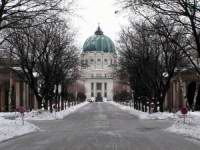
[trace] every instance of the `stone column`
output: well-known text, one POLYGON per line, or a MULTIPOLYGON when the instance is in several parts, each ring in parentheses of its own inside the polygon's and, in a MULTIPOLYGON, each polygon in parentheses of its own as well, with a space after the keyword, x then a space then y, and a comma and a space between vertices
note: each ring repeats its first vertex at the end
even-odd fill
POLYGON ((177 105, 176 99, 177 101, 177 94, 176 85, 176 81, 174 81, 172 85, 172 102, 174 102, 174 108, 175 110, 178 106, 177 105))
POLYGON ((2 105, 2 87, 0 85, 0 113, 1 111, 2 107, 1 109, 2 105))
POLYGON ((97 62, 96 51, 95 53, 95 62, 94 60, 95 66, 95 70, 97 67, 97 62))
POLYGON ((16 85, 16 107, 17 109, 20 105, 20 84, 17 80, 16 85))
POLYGON ((2 85, 1 90, 1 111, 5 111, 5 85, 2 85))
POLYGON ((23 83, 23 97, 22 95, 23 103, 24 107, 26 107, 26 85, 24 81, 23 83))
POLYGON ((103 56, 104 56, 102 52, 102 58, 101 57, 102 61, 102 69, 104 69, 104 57, 103 56))
POLYGON ((30 105, 29 94, 29 87, 27 83, 26 85, 26 97, 25 101, 26 99, 28 109, 30 109, 30 105))
POLYGON ((102 82, 102 98, 104 98, 105 86, 105 82, 102 82))
POLYGON ((34 109, 38 109, 38 104, 35 94, 34 97, 34 109))
POLYGON ((97 97, 97 82, 94 82, 94 97, 97 97))

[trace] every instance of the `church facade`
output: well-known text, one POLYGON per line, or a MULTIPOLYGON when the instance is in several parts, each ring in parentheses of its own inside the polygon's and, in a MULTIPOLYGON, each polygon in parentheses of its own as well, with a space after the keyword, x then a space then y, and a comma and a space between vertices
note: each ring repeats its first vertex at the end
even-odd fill
POLYGON ((114 67, 116 66, 117 62, 117 55, 116 53, 114 44, 112 40, 107 36, 103 33, 100 27, 98 27, 98 28, 94 35, 90 36, 85 42, 83 46, 83 50, 81 56, 82 69, 81 70, 81 78, 85 87, 87 99, 97 99, 95 98, 100 97, 104 100, 112 100, 113 98, 113 90, 115 82, 113 73, 114 71, 114 67))

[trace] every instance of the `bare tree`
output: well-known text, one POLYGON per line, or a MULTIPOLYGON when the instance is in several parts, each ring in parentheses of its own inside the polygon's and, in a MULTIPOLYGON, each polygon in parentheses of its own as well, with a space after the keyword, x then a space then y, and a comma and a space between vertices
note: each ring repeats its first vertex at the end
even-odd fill
MULTIPOLYGON (((147 9, 152 10, 154 16, 155 15, 162 15, 167 16, 176 23, 176 26, 184 27, 185 28, 184 33, 186 36, 188 46, 186 52, 184 48, 183 47, 184 53, 188 56, 190 60, 196 68, 199 74, 200 73, 198 69, 196 62, 194 58, 196 57, 200 58, 200 17, 199 15, 200 11, 199 7, 200 1, 198 0, 147 0, 149 1, 141 0, 131 0, 129 1, 125 0, 121 0, 120 2, 122 5, 124 10, 125 9, 129 8, 132 10, 137 13, 138 13, 143 16, 148 20, 151 22, 153 18, 148 18, 148 14, 144 14, 141 10, 140 8, 143 8, 147 9)), ((172 40, 172 42, 173 42, 179 46, 181 46, 176 42, 172 40)), ((169 35, 168 38, 170 38, 169 35)))
POLYGON ((12 35, 7 39, 8 43, 7 45, 12 49, 12 54, 14 58, 18 61, 22 70, 22 74, 25 80, 33 91, 38 101, 40 108, 42 101, 45 101, 46 107, 48 102, 50 103, 50 106, 52 106, 52 97, 56 94, 58 89, 56 89, 56 93, 53 92, 55 85, 62 84, 62 85, 73 78, 78 64, 78 54, 77 50, 73 45, 73 35, 70 30, 65 24, 64 22, 60 22, 56 23, 42 24, 35 27, 31 27, 23 29, 11 29, 12 35), (35 72, 37 73, 37 77, 33 77, 35 72))
POLYGON ((120 51, 121 56, 120 63, 121 69, 126 70, 128 75, 131 86, 134 91, 136 96, 140 96, 153 97, 157 99, 160 103, 160 108, 163 112, 163 104, 166 93, 169 88, 171 78, 173 77, 174 73, 176 67, 183 63, 183 55, 180 50, 178 46, 172 43, 162 33, 171 33, 170 35, 174 37, 179 43, 184 43, 184 34, 182 34, 181 30, 177 31, 177 29, 174 23, 162 18, 158 18, 153 25, 144 23, 142 24, 135 24, 131 22, 131 26, 127 29, 123 29, 121 36, 121 53, 120 51), (161 23, 163 20, 167 24, 167 28, 163 27, 161 23), (164 79, 163 74, 165 71, 168 74, 164 79))
MULTIPOLYGON (((51 22, 52 20, 51 18, 56 16, 59 13, 64 11, 66 12, 70 12, 71 5, 72 5, 74 0, 67 0, 64 4, 64 0, 0 0, 0 31, 1 37, 3 34, 3 30, 13 28, 17 29, 22 28, 26 28, 32 26, 33 26, 44 23, 51 22), (37 19, 37 22, 32 21, 30 20, 35 20, 33 19, 37 19), (62 6, 67 6, 65 7, 62 6)), ((4 42, 5 37, 1 38, 1 43, 4 42)), ((5 36, 9 36, 6 31, 5 36)))

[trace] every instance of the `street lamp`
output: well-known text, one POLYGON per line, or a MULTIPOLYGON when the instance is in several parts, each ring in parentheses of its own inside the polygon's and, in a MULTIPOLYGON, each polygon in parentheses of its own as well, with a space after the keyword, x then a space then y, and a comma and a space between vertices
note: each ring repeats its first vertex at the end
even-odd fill
POLYGON ((132 102, 134 105, 134 90, 131 90, 132 98, 132 102))
POLYGON ((39 73, 37 72, 33 72, 33 75, 36 79, 39 75, 39 73))
POLYGON ((60 83, 58 86, 58 97, 59 101, 58 99, 59 105, 58 104, 59 107, 59 111, 60 109, 61 97, 61 92, 62 88, 60 83))
POLYGON ((168 72, 163 72, 162 76, 165 78, 169 77, 169 76, 168 72))
POLYGON ((61 105, 59 105, 61 100, 61 96, 62 88, 61 84, 57 85, 55 83, 54 87, 54 91, 53 91, 56 97, 56 103, 55 107, 58 111, 60 109, 59 106, 61 105))
MULTIPOLYGON (((165 71, 165 73, 164 71, 162 75, 164 78, 164 85, 166 88, 166 80, 169 76, 169 73, 165 71)), ((173 108, 173 98, 172 100, 172 104, 171 104, 173 108)), ((163 94, 161 92, 162 95, 160 96, 163 96, 163 94)), ((159 103, 159 105, 160 105, 160 104, 159 103)), ((163 106, 162 105, 162 107, 163 107, 163 106)))
MULTIPOLYGON (((39 73, 37 72, 33 72, 33 75, 36 80, 36 82, 35 80, 36 84, 37 91, 40 95, 41 84, 38 79, 39 79, 38 76, 39 78, 39 73)), ((44 110, 44 99, 42 99, 42 105, 41 103, 42 107, 42 110, 44 110)))

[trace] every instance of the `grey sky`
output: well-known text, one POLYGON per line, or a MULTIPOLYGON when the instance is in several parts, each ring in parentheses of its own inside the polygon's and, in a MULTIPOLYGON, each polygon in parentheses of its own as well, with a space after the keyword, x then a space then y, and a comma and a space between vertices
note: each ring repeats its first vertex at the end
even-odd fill
POLYGON ((77 27, 78 33, 77 38, 79 47, 80 46, 82 46, 84 42, 89 36, 93 35, 96 29, 97 29, 98 23, 100 23, 100 25, 105 35, 109 36, 114 42, 116 41, 118 37, 118 33, 120 30, 120 26, 125 24, 127 17, 126 20, 122 14, 115 15, 114 11, 119 9, 117 7, 115 4, 116 0, 78 0, 77 4, 78 4, 79 9, 76 13, 81 17, 77 17, 73 18, 73 26, 74 24, 76 29, 77 27))

